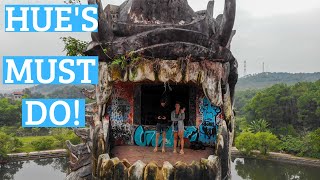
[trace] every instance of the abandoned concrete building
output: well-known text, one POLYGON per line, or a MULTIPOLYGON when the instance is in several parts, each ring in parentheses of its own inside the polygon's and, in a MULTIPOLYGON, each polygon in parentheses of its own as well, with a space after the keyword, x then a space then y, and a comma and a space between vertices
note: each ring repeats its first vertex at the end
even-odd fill
MULTIPOLYGON (((213 18, 214 1, 209 1, 206 10, 195 12, 188 4, 188 0, 128 0, 119 6, 108 5, 104 10, 100 0, 88 0, 88 4, 97 4, 99 8, 99 32, 92 32, 92 40, 85 51, 88 56, 99 56, 99 84, 92 90, 83 89, 83 94, 97 102, 86 105, 88 128, 74 130, 76 134, 82 138, 83 144, 73 145, 68 140, 67 144, 70 151, 70 166, 71 172, 66 179, 223 179, 229 176, 230 168, 230 147, 233 140, 234 124, 234 115, 233 106, 235 86, 238 78, 237 67, 237 62, 230 50, 231 39, 235 34, 233 27, 236 9, 236 0, 225 0, 224 13, 213 18), (181 102, 186 109, 184 138, 186 142, 186 149, 193 142, 201 142, 206 146, 206 150, 200 151, 189 150, 185 155, 178 155, 155 153, 149 147, 155 147, 155 128, 156 122, 154 118, 159 106, 159 100, 164 97, 167 99, 168 105, 173 111, 175 101, 181 102)), ((173 145, 172 127, 168 127, 166 135, 166 146, 170 149, 173 145)))

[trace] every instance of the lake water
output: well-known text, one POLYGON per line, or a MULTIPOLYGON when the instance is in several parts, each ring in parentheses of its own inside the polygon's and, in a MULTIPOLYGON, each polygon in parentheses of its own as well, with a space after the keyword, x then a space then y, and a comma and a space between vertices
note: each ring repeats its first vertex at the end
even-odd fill
MULTIPOLYGON (((243 179, 256 180, 287 180, 285 179, 296 180, 300 179, 303 180, 320 180, 320 168, 306 166, 294 165, 290 164, 271 161, 263 160, 251 159, 237 158, 233 160, 231 170, 232 175, 232 179, 239 180, 243 179)), ((52 158, 50 159, 34 160, 17 162, 9 163, 4 165, 0 165, 0 180, 61 180, 65 178, 67 170, 67 158, 52 158)))

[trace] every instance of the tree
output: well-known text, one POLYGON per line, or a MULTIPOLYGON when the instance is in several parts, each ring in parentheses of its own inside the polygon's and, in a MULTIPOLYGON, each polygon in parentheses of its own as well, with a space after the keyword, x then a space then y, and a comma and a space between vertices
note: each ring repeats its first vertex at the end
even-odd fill
POLYGON ((304 148, 302 154, 306 156, 317 158, 320 158, 320 128, 318 128, 318 129, 312 132, 308 133, 304 140, 305 142, 304 148))
POLYGON ((293 130, 293 131, 298 130, 300 134, 306 134, 307 132, 315 130, 318 127, 320 127, 320 80, 319 80, 315 82, 308 82, 298 83, 292 86, 288 86, 284 84, 278 84, 260 91, 256 93, 254 97, 247 103, 243 109, 246 112, 242 114, 244 114, 249 124, 253 121, 260 119, 264 119, 269 125, 270 129, 273 133, 278 134, 283 133, 284 127, 291 128, 290 131, 293 130), (292 125, 293 129, 290 127, 287 125, 292 125))
POLYGON ((21 141, 13 136, 10 136, 6 134, 5 133, 0 131, 0 161, 2 157, 6 157, 7 154, 11 152, 13 152, 18 148, 22 147, 22 145, 23 145, 21 141))
POLYGON ((88 42, 82 41, 69 36, 70 37, 63 37, 61 38, 65 45, 64 50, 65 51, 67 56, 84 56, 84 53, 83 53, 85 49, 88 44, 88 42))
POLYGON ((261 132, 265 132, 269 129, 267 129, 269 125, 269 123, 263 119, 258 119, 260 120, 252 121, 249 126, 249 130, 254 133, 261 132))
POLYGON ((259 132, 255 134, 255 142, 256 146, 260 151, 263 155, 265 155, 271 150, 278 150, 278 146, 280 142, 278 138, 273 134, 269 132, 259 132))
POLYGON ((304 143, 301 138, 297 137, 294 137, 290 135, 289 135, 281 138, 280 149, 288 153, 293 154, 297 154, 301 153, 302 149, 303 149, 304 143))
POLYGON ((21 102, 11 101, 7 98, 2 98, 4 99, 0 99, 0 126, 11 126, 19 124, 21 120, 21 102))
POLYGON ((237 149, 247 155, 250 155, 252 151, 252 150, 256 149, 255 138, 254 134, 251 132, 243 132, 238 136, 236 137, 235 144, 237 149))

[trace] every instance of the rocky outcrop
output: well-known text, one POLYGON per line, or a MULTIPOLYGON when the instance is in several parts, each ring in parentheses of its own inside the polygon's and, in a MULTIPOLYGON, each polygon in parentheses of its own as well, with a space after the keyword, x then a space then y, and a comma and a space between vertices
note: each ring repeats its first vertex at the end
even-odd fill
POLYGON ((221 179, 220 161, 218 157, 212 155, 205 159, 204 158, 197 162, 195 161, 190 164, 185 163, 180 161, 173 165, 166 161, 161 165, 159 165, 154 162, 150 162, 147 164, 139 160, 132 165, 126 160, 120 160, 117 158, 112 158, 111 160, 108 154, 102 154, 99 159, 98 168, 98 174, 97 179, 103 179, 136 180, 159 179, 168 180, 175 179, 179 180, 181 179, 185 180, 202 179, 221 179))

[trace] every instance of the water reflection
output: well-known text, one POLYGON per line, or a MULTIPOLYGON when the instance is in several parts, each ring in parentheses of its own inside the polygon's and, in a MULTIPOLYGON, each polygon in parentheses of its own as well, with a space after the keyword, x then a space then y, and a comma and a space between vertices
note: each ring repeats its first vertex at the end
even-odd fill
POLYGON ((25 161, 16 162, 12 162, 5 164, 0 165, 0 180, 44 180, 42 179, 49 180, 61 180, 65 178, 68 167, 67 159, 65 158, 52 158, 48 159, 41 159, 25 161))
POLYGON ((24 162, 22 161, 18 162, 14 162, 6 164, 0 164, 0 179, 3 180, 9 180, 14 179, 14 175, 23 167, 24 162))
MULTIPOLYGON (((237 158, 232 160, 231 174, 232 172, 232 180, 239 180, 243 179, 254 180, 298 180, 318 180, 320 176, 320 168, 306 166, 296 165, 278 162, 264 160, 237 158)), ((66 177, 66 173, 68 168, 67 158, 52 158, 50 159, 42 159, 26 161, 15 162, 7 163, 9 164, 0 165, 0 180, 62 180, 66 177)))
POLYGON ((232 179, 239 179, 262 180, 271 180, 269 179, 278 180, 318 180, 320 176, 320 168, 306 166, 296 165, 278 162, 265 160, 253 159, 245 158, 247 159, 241 158, 236 158, 233 163, 233 167, 236 173, 232 173, 232 179))

